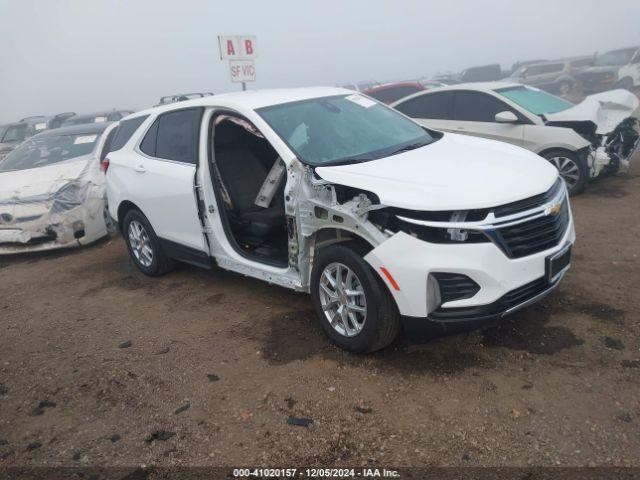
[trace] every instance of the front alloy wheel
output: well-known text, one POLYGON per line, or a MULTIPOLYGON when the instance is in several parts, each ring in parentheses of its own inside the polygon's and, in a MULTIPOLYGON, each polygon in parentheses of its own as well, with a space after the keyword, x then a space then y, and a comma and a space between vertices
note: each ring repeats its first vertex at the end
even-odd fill
POLYGON ((579 181, 580 173, 577 163, 568 157, 562 156, 549 158, 549 160, 558 170, 560 174, 565 181, 569 190, 575 187, 579 181))
POLYGON ((588 177, 588 167, 586 162, 586 158, 574 152, 562 149, 554 149, 546 152, 541 155, 547 160, 556 168, 566 184, 569 195, 574 195, 583 191, 586 185, 588 177))
POLYGON ((330 245, 320 249, 314 261, 310 279, 310 292, 319 323, 324 332, 333 342, 341 347, 354 352, 372 352, 388 346, 398 335, 400 328, 400 315, 394 300, 380 276, 363 258, 367 252, 366 246, 351 241, 344 244, 330 245))
POLYGON ((132 252, 139 263, 143 266, 148 268, 153 264, 153 251, 149 237, 143 225, 136 220, 132 220, 129 224, 128 232, 129 242, 132 252))
POLYGON ((363 286, 357 275, 347 266, 336 261, 326 266, 320 278, 319 287, 320 300, 325 317, 331 327, 340 334, 348 337, 352 337, 360 333, 364 326, 367 316, 366 298, 363 286))

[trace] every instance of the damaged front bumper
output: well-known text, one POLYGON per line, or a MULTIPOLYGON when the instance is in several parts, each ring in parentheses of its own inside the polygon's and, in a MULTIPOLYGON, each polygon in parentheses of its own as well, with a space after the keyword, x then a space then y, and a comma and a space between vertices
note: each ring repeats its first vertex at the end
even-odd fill
POLYGON ((10 254, 40 251, 77 246, 90 243, 107 234, 107 230, 104 212, 106 207, 103 188, 90 183, 79 184, 71 183, 54 193, 25 198, 0 201, 0 254, 10 254))
POLYGON ((638 130, 640 126, 638 120, 632 116, 622 121, 609 135, 601 135, 595 140, 589 150, 587 158, 590 171, 590 177, 595 178, 610 171, 616 171, 621 168, 628 172, 631 161, 636 153, 640 148, 640 133, 638 130))

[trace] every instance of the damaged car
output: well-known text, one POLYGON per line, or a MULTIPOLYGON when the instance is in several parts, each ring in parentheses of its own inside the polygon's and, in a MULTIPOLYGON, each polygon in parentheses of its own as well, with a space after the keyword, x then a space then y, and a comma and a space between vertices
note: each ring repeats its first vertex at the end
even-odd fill
POLYGON ((19 145, 28 138, 47 129, 48 127, 46 117, 38 116, 23 119, 17 122, 0 126, 0 162, 19 145))
POLYGON ((632 115, 638 106, 638 98, 629 92, 621 89, 589 96, 577 105, 534 87, 516 83, 500 82, 462 84, 419 93, 396 102, 392 106, 425 126, 439 130, 499 140, 526 148, 545 158, 557 168, 566 183, 571 195, 579 193, 584 189, 589 179, 608 172, 615 172, 622 166, 628 167, 628 163, 638 145, 637 119, 632 115))
POLYGON ((109 217, 105 213, 106 204, 104 182, 104 175, 100 168, 100 156, 105 150, 105 140, 116 125, 103 123, 49 130, 34 136, 15 149, 0 165, 0 254, 12 254, 86 245, 108 234, 109 217))
POLYGON ((173 104, 140 112, 123 120, 139 126, 124 145, 112 147, 102 164, 106 172, 109 212, 121 231, 133 263, 147 276, 167 274, 178 261, 209 268, 218 267, 311 295, 320 325, 333 342, 354 352, 370 352, 387 346, 398 334, 402 326, 411 332, 435 328, 445 331, 486 325, 541 299, 556 288, 569 267, 575 235, 567 190, 556 169, 532 152, 508 144, 426 129, 393 109, 360 94, 338 88, 307 88, 240 92, 173 104))

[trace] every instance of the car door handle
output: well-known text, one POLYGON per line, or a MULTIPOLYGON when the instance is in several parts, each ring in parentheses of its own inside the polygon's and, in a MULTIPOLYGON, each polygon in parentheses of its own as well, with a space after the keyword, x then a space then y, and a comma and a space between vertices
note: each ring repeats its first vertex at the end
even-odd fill
POLYGON ((456 130, 462 131, 466 130, 466 128, 462 126, 458 126, 457 125, 456 130))
POLYGON ((146 170, 143 165, 140 164, 134 168, 134 172, 135 171, 139 173, 145 173, 146 171, 146 170))

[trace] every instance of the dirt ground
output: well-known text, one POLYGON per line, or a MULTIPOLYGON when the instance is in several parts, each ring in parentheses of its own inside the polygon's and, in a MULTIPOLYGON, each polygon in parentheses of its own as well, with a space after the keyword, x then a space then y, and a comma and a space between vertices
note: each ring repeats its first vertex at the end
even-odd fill
POLYGON ((377 355, 355 356, 329 345, 317 325, 307 296, 219 270, 207 271, 185 266, 160 279, 146 278, 131 265, 122 240, 117 237, 80 250, 0 260, 0 466, 132 466, 143 465, 252 466, 392 466, 601 465, 640 466, 640 295, 639 243, 640 233, 640 164, 629 174, 601 179, 573 201, 577 233, 573 266, 559 289, 544 302, 512 316, 497 328, 450 336, 417 345, 405 339, 377 355), (287 424, 289 416, 314 420, 308 427, 287 424))

